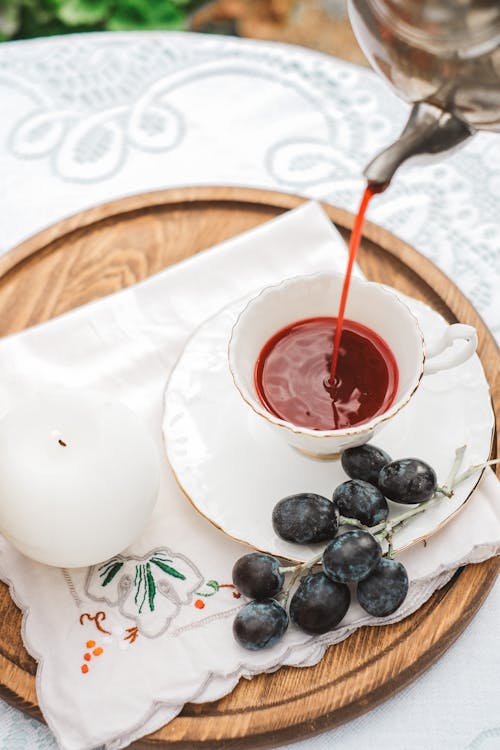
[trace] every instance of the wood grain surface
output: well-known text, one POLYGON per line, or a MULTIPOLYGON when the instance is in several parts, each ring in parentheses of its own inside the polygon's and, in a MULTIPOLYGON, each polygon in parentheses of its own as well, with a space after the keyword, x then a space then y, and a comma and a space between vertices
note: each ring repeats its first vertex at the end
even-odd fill
MULTIPOLYGON (((383 701, 417 677, 451 645, 480 607, 500 571, 499 558, 460 570, 449 583, 412 616, 392 626, 360 629, 345 642, 331 647, 319 665, 305 669, 284 668, 274 674, 242 681, 230 695, 212 704, 186 705, 179 717, 160 730, 136 743, 133 747, 208 750, 271 747, 278 744, 295 741, 347 721, 383 701)), ((130 197, 85 211, 39 233, 0 259, 0 335, 16 332, 137 282, 175 262, 270 219, 304 201, 299 196, 241 188, 199 187, 164 191, 130 197)), ((434 307, 451 322, 462 321, 476 326, 479 336, 479 353, 490 383, 497 424, 500 419, 499 353, 494 339, 473 307, 443 273, 408 245, 376 225, 367 222, 359 256, 360 265, 369 279, 386 282, 434 307)), ((4 584, 0 584, 0 696, 40 719, 35 690, 35 662, 24 649, 21 638, 21 615, 4 584)), ((352 226, 353 215, 326 205, 325 209, 346 238, 352 226)))

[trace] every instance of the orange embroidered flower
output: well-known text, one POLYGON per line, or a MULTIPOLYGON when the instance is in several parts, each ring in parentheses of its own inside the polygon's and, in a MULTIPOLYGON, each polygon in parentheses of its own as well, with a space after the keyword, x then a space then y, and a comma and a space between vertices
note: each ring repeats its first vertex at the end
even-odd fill
POLYGON ((92 651, 94 656, 98 656, 102 654, 103 652, 103 648, 99 647, 98 647, 92 651))
POLYGON ((86 647, 90 649, 91 648, 93 648, 96 644, 94 640, 90 640, 86 642, 86 647))
POLYGON ((89 669, 88 665, 87 664, 83 664, 81 667, 81 670, 83 674, 84 674, 88 673, 89 669))
POLYGON ((195 601, 194 606, 198 609, 202 609, 205 607, 205 603, 200 599, 199 599, 195 601))
POLYGON ((87 652, 86 652, 83 657, 85 661, 90 661, 91 659, 91 654, 87 652))

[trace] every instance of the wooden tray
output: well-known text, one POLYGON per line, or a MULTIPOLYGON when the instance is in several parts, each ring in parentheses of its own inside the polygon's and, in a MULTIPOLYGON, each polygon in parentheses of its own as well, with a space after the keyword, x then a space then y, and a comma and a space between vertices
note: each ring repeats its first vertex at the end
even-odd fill
MULTIPOLYGON (((500 558, 463 569, 412 616, 393 626, 361 629, 341 644, 331 647, 320 664, 308 669, 283 668, 277 673, 241 682, 232 694, 217 702, 203 705, 186 705, 181 715, 164 728, 135 744, 135 748, 174 748, 206 750, 267 747, 304 738, 353 718, 399 691, 437 659, 462 632, 487 595, 500 569, 500 558)), ((23 243, 0 260, 0 335, 15 332, 132 284, 177 261, 269 219, 303 202, 298 196, 249 189, 202 187, 170 190, 126 198, 84 212, 56 224, 23 243)), ((358 259, 368 279, 382 281, 430 304, 452 322, 461 321, 475 325, 479 334, 479 352, 491 385, 498 426, 500 414, 500 384, 498 380, 498 350, 491 334, 472 306, 434 265, 387 231, 368 223, 358 259)), ((26 653, 20 637, 21 614, 12 601, 6 586, 0 583, 0 695, 13 704, 40 719, 35 690, 35 661, 26 653)), ((327 212, 346 237, 352 225, 354 216, 342 210, 325 206, 327 212)))

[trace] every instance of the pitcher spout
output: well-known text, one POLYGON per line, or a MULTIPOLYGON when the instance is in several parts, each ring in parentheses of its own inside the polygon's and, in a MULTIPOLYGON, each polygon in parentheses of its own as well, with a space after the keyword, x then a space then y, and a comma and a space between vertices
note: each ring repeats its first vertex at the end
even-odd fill
POLYGON ((375 157, 368 165, 363 172, 369 183, 380 186, 383 190, 390 182, 397 169, 409 160, 430 161, 448 154, 464 144, 476 132, 473 128, 454 114, 426 102, 420 102, 413 106, 409 119, 399 139, 375 157))

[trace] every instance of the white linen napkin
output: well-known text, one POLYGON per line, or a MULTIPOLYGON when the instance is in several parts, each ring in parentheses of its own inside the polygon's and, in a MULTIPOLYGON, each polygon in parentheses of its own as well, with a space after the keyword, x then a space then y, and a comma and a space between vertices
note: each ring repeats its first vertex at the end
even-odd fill
MULTIPOLYGON (((37 694, 44 717, 65 750, 86 750, 104 743, 109 750, 120 748, 174 718, 186 702, 214 700, 229 692, 240 679, 287 664, 303 666, 318 662, 327 646, 345 638, 359 626, 399 620, 414 611, 464 563, 482 561, 500 551, 500 513, 498 484, 489 470, 466 508, 446 527, 427 542, 400 555, 413 581, 403 607, 388 619, 375 621, 354 605, 340 628, 316 639, 290 627, 284 639, 269 650, 248 653, 232 640, 232 620, 242 601, 234 598, 232 589, 222 585, 214 596, 204 597, 197 593, 214 591, 214 581, 230 584, 232 565, 247 549, 228 538, 197 514, 181 493, 165 460, 162 467, 160 494, 150 523, 140 539, 124 552, 112 577, 108 566, 66 571, 33 562, 16 551, 6 540, 0 537, 0 574, 24 612, 23 637, 27 649, 38 661, 37 694), (146 599, 137 577, 146 566, 154 570, 154 589, 146 599), (169 565, 183 574, 183 579, 171 576, 169 565)), ((120 399, 144 418, 162 452, 162 397, 166 380, 190 333, 202 321, 236 298, 295 274, 344 269, 346 256, 344 243, 320 207, 311 202, 249 232, 184 261, 131 288, 78 309, 45 324, 0 341, 0 413, 4 413, 28 391, 43 390, 43 386, 93 387, 120 399)))

